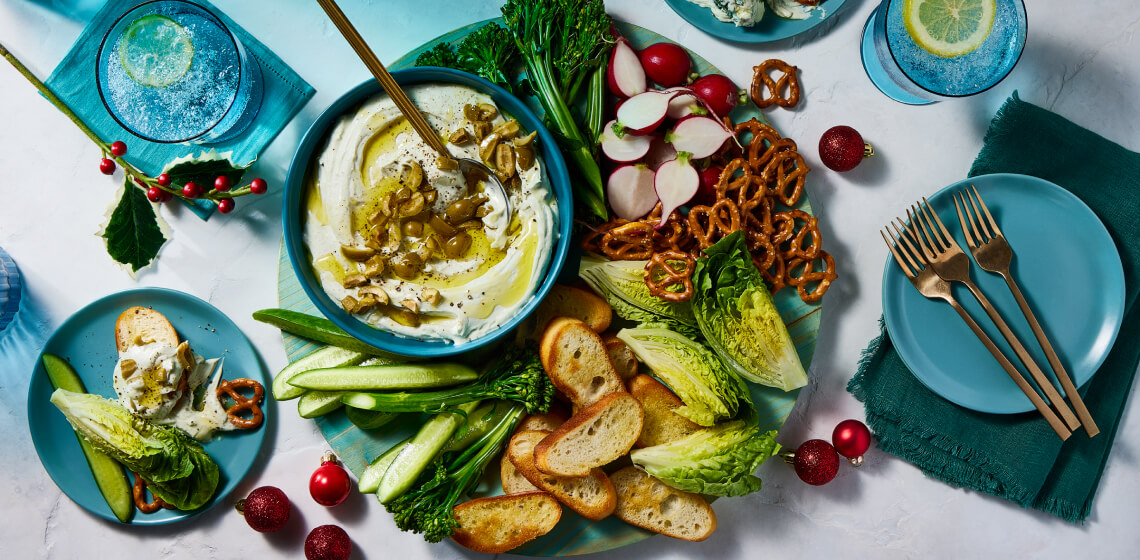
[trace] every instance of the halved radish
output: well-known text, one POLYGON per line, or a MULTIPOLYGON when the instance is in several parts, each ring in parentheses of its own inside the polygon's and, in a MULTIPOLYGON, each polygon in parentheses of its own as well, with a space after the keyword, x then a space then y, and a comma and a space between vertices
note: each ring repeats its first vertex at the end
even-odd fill
POLYGON ((658 137, 652 136, 639 136, 626 133, 619 123, 615 120, 606 124, 603 128, 600 143, 602 151, 608 159, 618 163, 630 163, 640 160, 649 152, 651 144, 658 137))
POLYGON ((696 169, 690 164, 691 154, 684 152, 679 152, 676 159, 666 162, 659 167, 654 178, 654 187, 662 206, 662 214, 660 222, 654 228, 660 228, 677 208, 691 200, 699 188, 699 175, 696 169))
POLYGON ((707 113, 700 100, 695 94, 689 93, 680 93, 670 101, 667 113, 668 118, 675 119, 680 119, 692 114, 698 114, 707 113))
POLYGON ((649 134, 665 120, 670 102, 679 92, 673 92, 650 90, 630 98, 617 109, 617 121, 625 128, 626 132, 637 135, 649 134))
POLYGON ((684 82, 688 76, 691 68, 691 60, 686 50, 677 44, 661 42, 646 46, 640 53, 640 61, 647 75, 654 81, 663 86, 675 86, 684 82))
POLYGON ((714 118, 693 115, 683 119, 676 124, 673 129, 665 135, 665 140, 673 145, 678 152, 690 152, 694 159, 702 159, 710 156, 717 152, 727 139, 731 138, 733 134, 725 129, 724 124, 714 118))
POLYGON ((657 170, 663 163, 677 158, 677 150, 670 144, 666 142, 662 136, 657 135, 639 138, 650 138, 652 139, 648 152, 642 161, 651 169, 657 170))
POLYGON ((655 172, 643 164, 619 166, 610 176, 607 183, 607 198, 617 217, 628 220, 635 220, 649 213, 658 201, 654 183, 655 172))
POLYGON ((610 91, 619 97, 632 97, 647 90, 647 83, 646 76, 638 55, 625 38, 619 37, 613 49, 607 69, 607 80, 610 91))

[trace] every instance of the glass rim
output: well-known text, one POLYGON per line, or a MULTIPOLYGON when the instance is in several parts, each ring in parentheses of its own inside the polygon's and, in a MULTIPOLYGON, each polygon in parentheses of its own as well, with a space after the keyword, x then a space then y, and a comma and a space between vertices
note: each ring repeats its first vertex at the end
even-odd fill
MULTIPOLYGON (((1022 44, 1012 65, 1001 77, 983 88, 968 93, 952 94, 935 91, 917 82, 906 69, 899 62, 891 45, 890 35, 884 32, 884 36, 887 46, 887 50, 890 54, 894 64, 905 77, 918 88, 934 96, 934 99, 965 98, 983 93, 998 85, 1013 71, 1025 51, 1025 44, 1028 39, 1028 13, 1023 0, 1011 0, 1016 6, 1020 6, 1025 22, 1026 31, 1022 39, 1022 44)), ((907 0, 885 0, 878 8, 882 15, 884 28, 886 24, 887 11, 892 4, 907 0)))
POLYGON ((206 7, 189 0, 148 0, 132 7, 118 17, 104 34, 96 55, 95 66, 97 91, 104 107, 117 124, 130 133, 146 141, 163 144, 178 144, 192 142, 207 135, 223 122, 237 103, 243 80, 247 78, 241 68, 247 56, 251 56, 228 26, 219 17, 206 7), (101 76, 101 61, 112 31, 130 15, 151 4, 177 4, 187 6, 200 11, 202 15, 216 23, 223 31, 233 46, 238 56, 239 72, 234 95, 226 109, 215 122, 201 132, 185 139, 167 140, 153 138, 136 130, 119 118, 105 94, 101 76))

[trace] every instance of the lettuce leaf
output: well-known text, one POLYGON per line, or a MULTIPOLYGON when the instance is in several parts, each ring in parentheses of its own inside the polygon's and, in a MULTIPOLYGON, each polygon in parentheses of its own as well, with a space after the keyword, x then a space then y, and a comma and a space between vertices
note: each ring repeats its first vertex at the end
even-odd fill
POLYGON ((665 444, 633 450, 631 456, 632 461, 663 482, 680 490, 708 495, 730 497, 746 495, 761 490, 761 480, 753 474, 765 460, 779 452, 781 446, 775 441, 776 431, 760 433, 758 427, 748 425, 743 421, 733 421, 715 426, 665 444))
POLYGON ((760 274, 749 257, 742 232, 736 232, 724 238, 704 251, 705 255, 698 259, 693 276, 695 291, 692 300, 692 310, 703 337, 729 369, 747 380, 787 391, 807 385, 807 377, 789 333, 760 274))
POLYGON ((215 493, 220 477, 219 468, 205 451, 201 444, 176 427, 155 425, 144 419, 133 416, 116 402, 96 395, 70 392, 58 388, 51 396, 51 401, 65 416, 72 427, 98 450, 112 457, 146 480, 152 493, 180 510, 193 510, 205 505, 215 493))
POLYGON ((608 261, 592 255, 584 255, 579 270, 579 275, 593 290, 608 302, 619 317, 638 323, 641 327, 659 327, 675 331, 691 338, 699 336, 698 325, 688 302, 678 303, 667 302, 653 295, 645 284, 644 279, 646 261, 608 261))
POLYGON ((716 356, 702 345, 676 332, 660 328, 640 328, 619 330, 617 337, 628 345, 640 361, 644 363, 684 402, 684 406, 677 408, 674 412, 702 426, 711 426, 720 421, 733 419, 740 413, 742 417, 754 418, 755 414, 747 387, 738 377, 724 367, 716 356))

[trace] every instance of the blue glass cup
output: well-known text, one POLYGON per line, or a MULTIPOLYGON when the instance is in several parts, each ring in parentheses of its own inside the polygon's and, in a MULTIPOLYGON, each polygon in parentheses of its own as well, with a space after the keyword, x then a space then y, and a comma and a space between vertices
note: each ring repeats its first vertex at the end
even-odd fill
POLYGON ((904 6, 911 0, 883 0, 867 20, 861 41, 861 56, 866 73, 876 87, 887 96, 899 102, 915 105, 929 104, 944 99, 974 95, 993 87, 1012 71, 1023 51, 1027 34, 1026 11, 1022 0, 995 0, 993 26, 982 44, 972 51, 956 56, 943 56, 930 52, 917 44, 908 31, 904 19, 904 6))
POLYGON ((215 143, 235 137, 248 127, 260 108, 263 91, 261 67, 219 18, 203 7, 185 0, 151 0, 128 11, 115 22, 104 36, 96 60, 96 73, 99 93, 104 106, 119 124, 132 133, 148 141, 163 143, 215 143))
POLYGON ((20 302, 23 290, 21 276, 16 265, 7 252, 0 248, 0 336, 4 332, 13 320, 20 307, 20 302))

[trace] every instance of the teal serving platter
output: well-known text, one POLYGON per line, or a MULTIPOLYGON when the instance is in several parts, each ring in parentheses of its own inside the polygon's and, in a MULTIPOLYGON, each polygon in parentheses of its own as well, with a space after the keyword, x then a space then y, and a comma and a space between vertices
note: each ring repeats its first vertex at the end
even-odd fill
MULTIPOLYGON (((1059 186, 1039 178, 1014 174, 992 174, 967 179, 943 188, 927 200, 962 248, 968 252, 951 195, 974 184, 1014 251, 1011 272, 1078 388, 1089 380, 1104 361, 1114 343, 1122 321, 1125 300, 1123 267, 1115 243, 1096 214, 1076 196, 1059 186)), ((888 253, 883 279, 882 295, 886 328, 904 363, 923 384, 942 397, 965 408, 986 413, 1009 414, 1033 411, 1034 406, 950 306, 921 296, 888 253)), ((971 277, 991 301, 1043 370, 1052 375, 1045 356, 1001 275, 985 272, 971 261, 971 277)), ((1015 365, 1019 365, 1014 353, 973 296, 961 285, 953 286, 954 296, 1015 365)))
MULTIPOLYGON (((150 307, 166 316, 183 340, 189 341, 192 349, 204 358, 221 358, 224 379, 252 378, 268 388, 268 382, 259 358, 241 330, 225 315, 207 302, 182 292, 161 288, 143 288, 108 295, 82 308, 61 324, 47 342, 32 372, 28 398, 28 422, 34 446, 45 469, 56 484, 72 501, 92 514, 113 521, 118 521, 100 493, 73 431, 64 416, 49 400, 53 390, 42 363, 42 353, 52 353, 67 359, 80 377, 89 393, 115 399, 111 376, 118 359, 115 338, 115 324, 120 313, 132 306, 150 307)), ((162 509, 150 515, 135 511, 130 525, 160 525, 180 521, 201 513, 225 499, 249 471, 261 450, 268 429, 264 423, 259 429, 221 432, 203 447, 221 469, 219 490, 207 505, 193 511, 162 509)), ((263 403, 263 410, 267 409, 266 422, 272 421, 272 408, 263 403)))
POLYGON ((766 5, 764 17, 752 27, 739 27, 732 23, 723 22, 715 18, 709 9, 693 3, 688 0, 665 0, 666 4, 683 19, 704 33, 725 41, 741 43, 763 43, 776 41, 792 37, 811 30, 836 13, 846 0, 825 0, 808 18, 800 20, 785 19, 775 15, 766 5))

